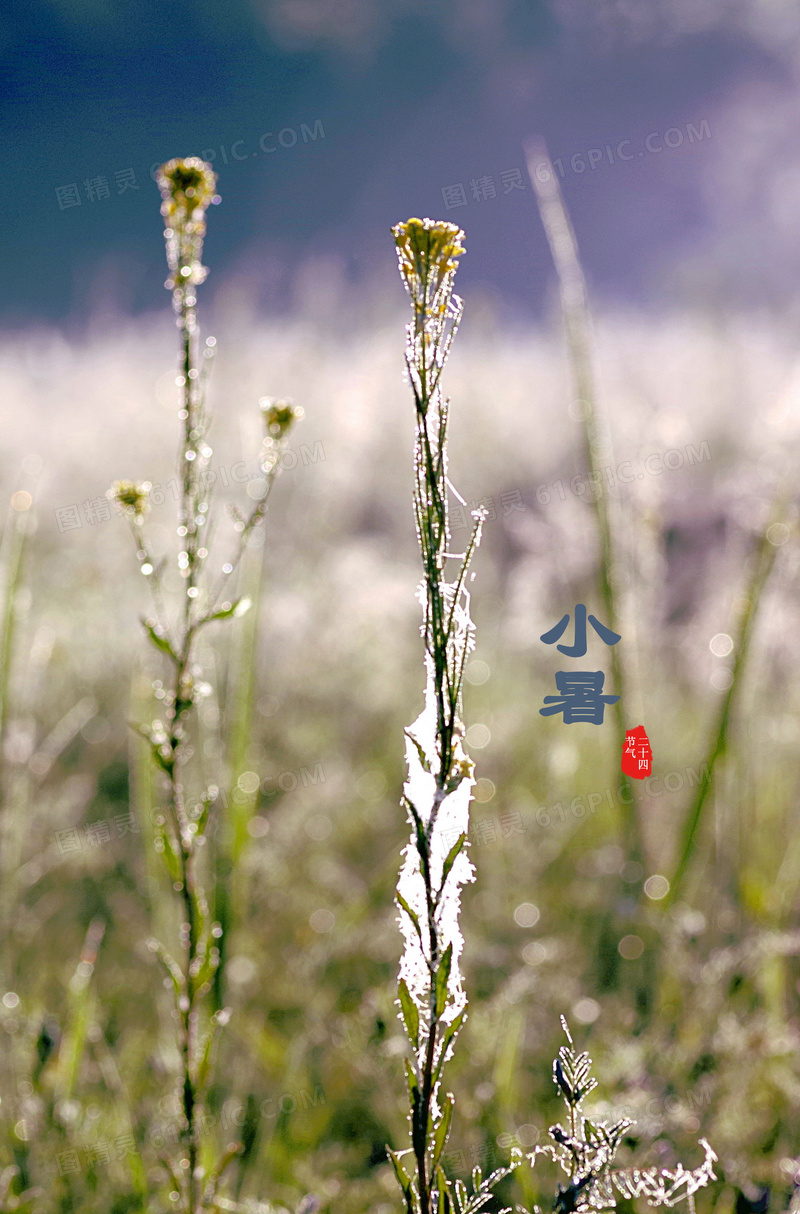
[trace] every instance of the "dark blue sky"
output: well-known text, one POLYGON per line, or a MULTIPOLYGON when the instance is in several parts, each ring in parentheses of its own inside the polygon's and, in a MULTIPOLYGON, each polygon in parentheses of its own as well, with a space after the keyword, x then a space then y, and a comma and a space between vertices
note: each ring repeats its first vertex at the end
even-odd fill
POLYGON ((78 321, 109 308, 125 313, 163 306, 161 224, 150 166, 171 156, 214 152, 223 204, 211 213, 206 258, 214 271, 209 287, 243 275, 265 311, 286 306, 296 268, 311 257, 338 257, 354 281, 394 273, 388 226, 412 213, 454 219, 467 229, 468 251, 460 277, 462 292, 480 284, 510 309, 524 314, 538 309, 551 271, 524 170, 524 139, 543 134, 564 168, 564 188, 594 287, 608 296, 646 302, 669 290, 667 270, 714 234, 703 183, 710 157, 720 154, 718 117, 730 96, 749 81, 774 80, 784 69, 763 47, 723 26, 695 34, 632 39, 622 28, 605 37, 579 23, 568 28, 545 0, 507 0, 471 28, 460 0, 415 6, 363 0, 254 1, 164 0, 10 0, 1 19, 3 160, 7 177, 5 193, 3 321, 10 326, 45 319, 78 321), (442 188, 461 186, 467 204, 445 209, 442 188), (139 188, 120 189, 130 169, 139 188), (704 122, 711 137, 689 137, 704 122), (519 168, 525 189, 512 184, 519 168))

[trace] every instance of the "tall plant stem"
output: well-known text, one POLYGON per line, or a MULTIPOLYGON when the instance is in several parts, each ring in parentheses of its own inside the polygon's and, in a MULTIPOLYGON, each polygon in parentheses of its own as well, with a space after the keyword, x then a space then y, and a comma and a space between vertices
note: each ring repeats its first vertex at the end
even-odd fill
POLYGON ((195 1079, 195 1045, 197 1022, 195 977, 198 961, 198 914, 202 908, 195 873, 192 838, 180 771, 185 759, 186 739, 184 717, 188 711, 185 695, 190 666, 193 637, 192 616, 197 560, 197 459, 188 459, 186 455, 196 450, 200 420, 197 416, 196 381, 196 319, 194 307, 187 300, 187 290, 182 289, 179 298, 182 346, 184 428, 180 457, 182 467, 180 513, 181 530, 185 531, 185 558, 181 635, 177 646, 169 718, 168 743, 171 756, 168 775, 170 816, 180 867, 180 891, 184 920, 181 931, 184 958, 182 998, 180 1004, 181 1103, 183 1114, 182 1140, 188 1155, 186 1174, 186 1213, 195 1214, 197 1207, 197 1174, 199 1158, 198 1124, 199 1096, 195 1079))
MULTIPOLYGON (((464 553, 451 552, 448 511, 449 482, 447 453, 448 403, 440 391, 441 374, 462 313, 462 303, 452 289, 463 233, 452 224, 412 219, 393 228, 403 280, 412 302, 413 314, 407 329, 406 364, 414 397, 415 424, 413 510, 422 566, 422 600, 426 682, 424 710, 406 734, 408 776, 403 799, 412 833, 397 887, 396 900, 406 941, 398 986, 400 1011, 412 1053, 405 1063, 409 1094, 414 1180, 406 1172, 399 1153, 388 1151, 405 1198, 407 1214, 433 1214, 454 1208, 450 1183, 441 1165, 454 1107, 453 1095, 438 1099, 445 1067, 466 1013, 458 961, 463 942, 458 925, 460 887, 474 875, 466 854, 472 766, 462 747, 461 696, 466 658, 474 643, 466 580, 485 512, 473 510, 474 529, 464 553)), ((483 1196, 475 1210, 489 1198, 482 1181, 475 1181, 483 1196)))
MULTIPOLYGON (((201 878, 201 846, 210 841, 208 826, 227 773, 220 771, 215 782, 207 784, 196 754, 202 740, 203 718, 196 705, 213 690, 201 677, 204 658, 197 642, 199 633, 210 623, 244 615, 250 603, 246 597, 220 601, 239 565, 252 532, 263 520, 290 429, 303 412, 289 401, 260 401, 265 430, 260 465, 265 475, 264 493, 245 516, 236 506, 229 507, 238 542, 214 579, 206 571, 212 537, 209 426, 206 387, 216 341, 209 336, 200 355, 195 290, 208 274, 201 261, 207 207, 216 201, 216 176, 208 163, 193 157, 166 162, 157 173, 170 278, 164 284, 170 291, 180 337, 181 434, 178 449, 178 568, 181 588, 172 621, 161 577, 168 558, 157 558, 144 526, 151 486, 148 482, 116 481, 108 492, 126 514, 135 540, 141 571, 150 581, 156 618, 141 620, 150 643, 171 664, 166 688, 160 679, 152 685, 162 705, 154 719, 133 725, 165 780, 163 811, 152 816, 154 846, 163 856, 172 890, 180 902, 179 952, 177 961, 156 938, 149 945, 164 967, 174 996, 180 1068, 177 1099, 181 1112, 178 1161, 161 1156, 172 1185, 170 1199, 183 1214, 207 1214, 216 1209, 240 1210, 239 1206, 216 1192, 224 1172, 246 1148, 242 1142, 229 1145, 212 1165, 212 1145, 204 1124, 203 1105, 211 1081, 213 1052, 219 1030, 228 1022, 229 1012, 220 1006, 223 984, 213 985, 220 959, 223 928, 219 921, 211 921, 201 878)), ((220 875, 208 848, 202 874, 220 875)), ((252 682, 247 685, 246 701, 252 701, 252 682)))

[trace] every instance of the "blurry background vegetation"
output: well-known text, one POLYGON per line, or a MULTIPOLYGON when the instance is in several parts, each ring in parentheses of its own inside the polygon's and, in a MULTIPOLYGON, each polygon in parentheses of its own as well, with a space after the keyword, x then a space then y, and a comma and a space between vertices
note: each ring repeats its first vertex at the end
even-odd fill
MULTIPOLYGON (((712 653, 712 638, 729 634, 779 479, 790 467, 799 404, 791 343, 769 326, 700 314, 654 320, 616 311, 597 320, 599 390, 611 420, 614 465, 634 481, 618 486, 622 654, 630 675, 628 721, 648 728, 658 781, 639 794, 647 842, 647 871, 632 870, 619 846, 619 760, 611 729, 538 716, 559 661, 537 638, 578 601, 597 611, 597 546, 583 482, 569 373, 557 316, 537 329, 499 325, 481 297, 471 300, 449 370, 453 468, 465 496, 491 505, 473 591, 478 640, 465 707, 478 783, 472 856, 479 874, 464 896, 464 963, 471 1013, 451 1074, 458 1101, 449 1166, 458 1173, 540 1140, 557 1108, 550 1072, 562 1011, 597 1062, 600 1106, 636 1117, 637 1161, 698 1163, 700 1133, 720 1154, 720 1183, 698 1200, 722 1211, 786 1207, 797 1150, 798 1051, 797 808, 796 578, 800 557, 789 529, 773 533, 778 557, 763 599, 726 756, 693 850, 687 883, 674 906, 635 894, 653 873, 669 876, 733 657, 712 653)), ((213 393, 215 458, 231 482, 220 498, 236 501, 259 439, 258 396, 290 393, 307 411, 269 509, 265 550, 252 549, 244 575, 251 589, 264 557, 254 665, 249 658, 246 616, 231 658, 209 631, 206 656, 217 695, 205 708, 206 755, 216 758, 218 721, 244 728, 251 666, 253 713, 230 806, 248 824, 233 887, 238 922, 229 938, 224 1002, 233 1009, 212 1102, 221 1141, 248 1140, 239 1193, 295 1203, 312 1191, 325 1209, 388 1214, 397 1205, 383 1144, 404 1145, 401 1032, 393 1004, 400 940, 391 899, 407 829, 399 806, 403 728, 422 702, 417 572, 409 493, 412 417, 401 372, 403 299, 346 297, 272 324, 244 314, 220 317, 213 393)), ((113 476, 147 477, 166 490, 149 517, 158 543, 171 543, 172 442, 176 428, 170 325, 161 317, 98 328, 76 343, 44 330, 1 347, 2 396, 14 417, 14 451, 5 453, 5 483, 14 490, 4 534, 3 862, 2 1155, 38 1191, 30 1210, 158 1210, 144 1202, 162 1140, 171 1134, 169 1001, 146 939, 170 904, 149 838, 154 789, 140 745, 128 730, 160 669, 142 647, 138 616, 149 607, 121 518, 88 521, 113 476)), ((517 1172, 516 1199, 551 1201, 553 1176, 517 1172)), ((588 656, 609 670, 600 641, 588 656)))

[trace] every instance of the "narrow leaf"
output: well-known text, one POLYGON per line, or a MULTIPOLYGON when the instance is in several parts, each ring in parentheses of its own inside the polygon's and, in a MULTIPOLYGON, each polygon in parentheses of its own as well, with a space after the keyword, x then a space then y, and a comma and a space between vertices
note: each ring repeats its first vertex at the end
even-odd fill
POLYGON ((449 1046, 456 1036, 466 1018, 467 1012, 465 1008, 456 1018, 456 1019, 445 1027, 434 1075, 433 1084, 434 1088, 439 1081, 446 1059, 449 1046))
POLYGON ((413 1001, 405 980, 401 978, 398 984, 398 991, 403 1020, 410 1040, 416 1050, 419 1045, 419 1012, 413 1001))
POLYGON ((451 848, 445 860, 443 867, 440 889, 440 896, 450 872, 456 859, 463 847, 467 837, 466 833, 462 833, 451 848))
POLYGON ((436 975, 435 984, 435 1006, 437 1018, 441 1015, 445 1008, 448 994, 448 984, 452 962, 453 947, 451 942, 446 949, 436 975))
POLYGON ((412 1200, 413 1196, 411 1180, 405 1171, 400 1161, 398 1154, 391 1149, 387 1147, 387 1152, 391 1161, 398 1181, 405 1197, 408 1214, 413 1214, 413 1207, 412 1200))
POLYGON ((251 600, 248 596, 244 596, 207 616, 201 622, 204 624, 216 620, 242 616, 248 611, 251 605, 251 600))
POLYGON ((430 762, 423 748, 416 738, 412 735, 408 729, 404 729, 404 734, 412 743, 416 749, 421 765, 426 772, 430 772, 430 762))
POLYGON ((418 915, 416 913, 410 906, 401 893, 397 890, 396 895, 396 901, 401 908, 411 919, 419 933, 421 929, 418 915))
POLYGON ((454 1107, 454 1098, 450 1092, 446 1097, 443 1112, 439 1125, 435 1131, 432 1168, 436 1168, 446 1145, 450 1129, 454 1107))
POLYGON ((183 976, 177 964, 161 943, 155 939, 149 939, 148 944, 149 949, 156 955, 172 982, 176 997, 180 998, 183 992, 183 976))
POLYGON ((449 1183, 440 1165, 436 1170, 437 1174, 437 1181, 439 1196, 439 1207, 438 1214, 450 1214, 453 1210, 453 1206, 449 1190, 449 1183))
POLYGON ((169 639, 157 631, 156 627, 143 617, 141 617, 141 622, 152 644, 163 653, 167 654, 174 663, 178 664, 178 658, 174 651, 169 639))
POLYGON ((405 1068, 411 1108, 414 1108, 418 1102, 419 1098, 419 1087, 417 1079, 412 1066, 407 1058, 405 1060, 405 1068))

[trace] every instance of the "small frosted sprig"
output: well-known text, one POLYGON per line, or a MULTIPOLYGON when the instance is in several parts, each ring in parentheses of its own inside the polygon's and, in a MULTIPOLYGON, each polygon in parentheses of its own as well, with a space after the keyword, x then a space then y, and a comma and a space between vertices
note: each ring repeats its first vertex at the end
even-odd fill
POLYGON ((581 1112, 583 1101, 598 1085, 590 1073, 592 1062, 587 1052, 577 1053, 567 1024, 562 1016, 561 1022, 569 1044, 561 1047, 553 1066, 553 1078, 569 1113, 569 1129, 557 1123, 548 1130, 555 1145, 537 1147, 527 1156, 533 1164, 539 1154, 553 1160, 569 1178, 568 1185, 559 1185, 554 1206, 555 1214, 578 1214, 614 1209, 617 1204, 616 1193, 629 1200, 643 1196, 651 1206, 671 1207, 686 1199, 690 1214, 694 1214, 694 1194, 716 1178, 712 1167, 718 1157, 705 1139, 698 1140, 704 1151, 704 1161, 697 1169, 687 1170, 679 1162, 674 1169, 653 1167, 643 1168, 614 1169, 612 1165, 621 1142, 634 1123, 626 1117, 610 1123, 588 1119, 581 1112))

